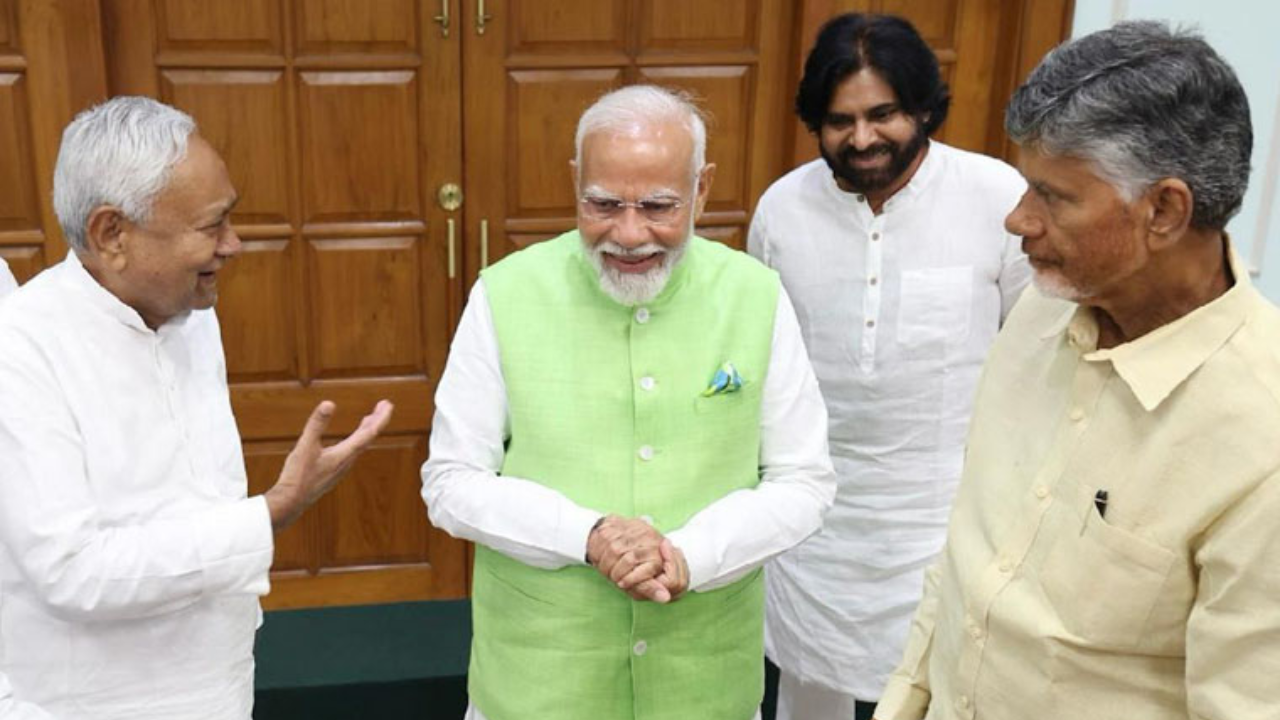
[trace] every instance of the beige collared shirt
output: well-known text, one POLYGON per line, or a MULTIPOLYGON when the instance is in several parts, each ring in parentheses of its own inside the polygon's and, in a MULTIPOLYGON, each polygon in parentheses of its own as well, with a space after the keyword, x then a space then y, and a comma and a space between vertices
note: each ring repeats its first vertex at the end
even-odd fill
POLYGON ((1090 720, 1257 719, 1280 717, 1280 380, 1280 312, 1251 287, 1246 269, 1231 256, 1237 284, 1220 298, 1132 342, 1099 351, 1093 311, 1029 290, 1010 316, 985 367, 973 418, 965 466, 943 557, 926 575, 926 589, 903 660, 881 698, 878 720, 957 719, 1008 720, 1086 718, 1090 720))

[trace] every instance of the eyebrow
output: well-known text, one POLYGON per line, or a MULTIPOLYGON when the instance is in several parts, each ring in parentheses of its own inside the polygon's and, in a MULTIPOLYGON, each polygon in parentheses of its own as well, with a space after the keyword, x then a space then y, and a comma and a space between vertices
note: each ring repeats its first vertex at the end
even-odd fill
MULTIPOLYGON (((640 197, 638 201, 654 200, 659 199, 678 199, 682 196, 679 192, 673 189, 664 187, 656 189, 644 196, 640 197)), ((605 190, 597 185, 589 185, 582 192, 583 196, 597 197, 611 199, 621 199, 619 195, 610 191, 605 190)))

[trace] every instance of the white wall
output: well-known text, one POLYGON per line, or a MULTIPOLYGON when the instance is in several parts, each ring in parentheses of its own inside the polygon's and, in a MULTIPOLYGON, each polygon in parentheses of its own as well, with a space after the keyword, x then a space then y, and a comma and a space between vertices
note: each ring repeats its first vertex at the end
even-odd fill
POLYGON ((1105 28, 1118 21, 1128 19, 1163 19, 1177 24, 1197 26, 1206 39, 1233 67, 1241 80, 1249 99, 1254 133, 1254 145, 1250 185, 1241 212, 1227 225, 1236 250, 1248 259, 1256 285, 1275 302, 1280 303, 1280 40, 1280 3, 1241 0, 1076 0, 1073 33, 1076 37, 1105 28))

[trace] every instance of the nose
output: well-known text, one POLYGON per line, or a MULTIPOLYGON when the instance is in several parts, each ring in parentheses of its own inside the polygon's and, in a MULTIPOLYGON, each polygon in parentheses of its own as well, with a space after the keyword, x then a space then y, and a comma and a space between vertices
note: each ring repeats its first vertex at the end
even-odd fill
POLYGON ((1004 223, 1006 231, 1012 234, 1026 238, 1031 237, 1036 237, 1043 233, 1044 225, 1040 218, 1028 207, 1031 201, 1031 190, 1027 190, 1024 194, 1017 205, 1007 216, 1004 223))
POLYGON ((240 253, 242 248, 242 242, 231 223, 228 221, 225 229, 219 236, 216 254, 223 257, 228 258, 234 257, 240 253))
POLYGON ((620 245, 629 249, 641 246, 649 241, 649 225, 647 221, 640 213, 638 209, 633 206, 625 208, 615 221, 612 239, 620 245))
POLYGON ((858 151, 865 151, 877 143, 877 138, 871 123, 863 119, 859 119, 855 121, 853 132, 850 137, 851 144, 858 151))

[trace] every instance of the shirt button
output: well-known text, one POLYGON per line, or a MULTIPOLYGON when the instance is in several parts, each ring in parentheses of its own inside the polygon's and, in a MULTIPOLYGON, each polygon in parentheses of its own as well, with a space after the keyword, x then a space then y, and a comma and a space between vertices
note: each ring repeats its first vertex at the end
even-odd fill
POLYGON ((646 391, 650 391, 653 390, 656 384, 655 379, 649 376, 645 376, 640 379, 639 383, 641 388, 646 391))
POLYGON ((647 461, 651 460, 654 455, 654 449, 648 445, 644 445, 639 448, 638 455, 642 460, 647 461))
POLYGON ((634 312, 634 318, 637 323, 644 324, 650 319, 650 313, 648 309, 649 308, 641 307, 634 312))
POLYGON ((970 703, 970 699, 965 695, 961 695, 956 702, 957 707, 961 710, 965 710, 969 707, 970 703))
POLYGON ((1049 490, 1045 485, 1040 485, 1035 488, 1035 493, 1036 497, 1042 499, 1046 498, 1049 494, 1049 490))
POLYGON ((866 327, 870 328, 874 328, 875 326, 875 320, 873 319, 868 319, 866 322, 866 327))
POLYGON ((975 640, 980 640, 983 635, 983 629, 975 625, 970 628, 970 633, 971 637, 975 640))
POLYGON ((879 232, 876 232, 872 233, 871 238, 874 241, 878 241, 880 238, 880 234, 879 232))
POLYGON ((633 647, 633 653, 637 656, 643 656, 647 651, 647 644, 644 640, 640 640, 635 643, 633 647))
POLYGON ((1012 571, 1013 567, 1012 561, 1006 558, 1000 560, 998 568, 1001 573, 1008 573, 1012 571))
POLYGON ((855 197, 857 202, 861 203, 865 202, 865 196, 861 194, 856 194, 855 197))
POLYGON ((873 286, 877 285, 879 279, 875 277, 871 277, 869 280, 869 284, 873 286))
POLYGON ((1085 413, 1083 409, 1077 407, 1072 409, 1069 414, 1070 420, 1074 422, 1078 422, 1084 419, 1085 413))

